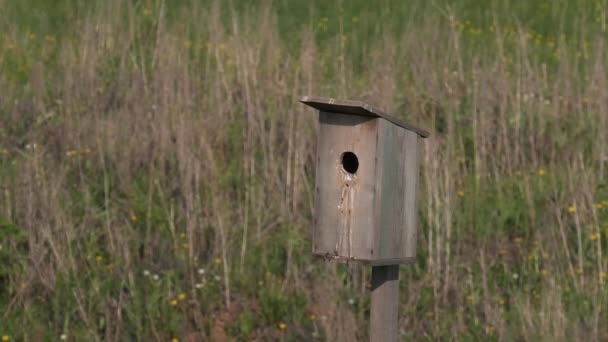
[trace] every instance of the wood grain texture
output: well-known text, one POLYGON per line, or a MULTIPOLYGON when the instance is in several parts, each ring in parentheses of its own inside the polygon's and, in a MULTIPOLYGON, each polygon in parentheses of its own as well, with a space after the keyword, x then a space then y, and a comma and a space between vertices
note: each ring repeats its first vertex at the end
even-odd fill
POLYGON ((402 244, 401 257, 408 258, 415 258, 416 254, 418 223, 418 207, 417 202, 419 185, 420 163, 421 137, 414 133, 409 131, 405 131, 404 143, 405 151, 404 165, 403 165, 405 180, 405 189, 403 202, 404 220, 404 235, 402 235, 402 244))
POLYGON ((375 218, 378 231, 376 243, 377 259, 398 259, 411 260, 415 258, 416 254, 417 220, 417 211, 416 198, 419 168, 419 146, 418 141, 419 137, 416 133, 401 128, 381 119, 378 130, 377 154, 379 159, 377 174, 379 175, 376 181, 377 194, 376 199, 376 212, 379 216, 375 218))
POLYGON ((399 305, 399 265, 390 265, 386 266, 376 266, 372 267, 372 288, 371 301, 370 324, 370 342, 393 342, 398 341, 399 337, 398 317, 399 305))
POLYGON ((363 116, 320 112, 320 128, 317 155, 315 216, 313 234, 313 253, 330 257, 339 257, 352 260, 369 260, 373 258, 374 227, 374 213, 376 146, 375 136, 379 119, 363 116), (341 157, 344 152, 353 152, 358 158, 359 166, 355 174, 346 173, 341 164, 341 157))

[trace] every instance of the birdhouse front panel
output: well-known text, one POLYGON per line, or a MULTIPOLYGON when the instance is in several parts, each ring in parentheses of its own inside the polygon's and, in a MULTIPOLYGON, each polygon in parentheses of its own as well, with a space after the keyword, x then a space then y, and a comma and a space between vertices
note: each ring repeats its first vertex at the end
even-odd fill
POLYGON ((376 135, 379 121, 375 118, 355 115, 321 112, 319 117, 320 127, 318 145, 316 177, 315 223, 313 234, 313 253, 326 256, 368 260, 374 257, 374 242, 376 238, 374 234, 376 173, 376 135))

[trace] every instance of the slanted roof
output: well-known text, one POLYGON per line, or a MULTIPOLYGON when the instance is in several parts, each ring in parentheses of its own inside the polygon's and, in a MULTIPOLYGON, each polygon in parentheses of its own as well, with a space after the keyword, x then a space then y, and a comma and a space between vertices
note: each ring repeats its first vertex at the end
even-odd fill
POLYGON ((395 118, 381 110, 363 102, 351 100, 341 100, 330 98, 305 96, 301 98, 300 102, 319 110, 319 111, 337 113, 368 116, 384 118, 396 125, 414 132, 424 138, 429 136, 428 132, 414 126, 410 125, 399 119, 395 118))

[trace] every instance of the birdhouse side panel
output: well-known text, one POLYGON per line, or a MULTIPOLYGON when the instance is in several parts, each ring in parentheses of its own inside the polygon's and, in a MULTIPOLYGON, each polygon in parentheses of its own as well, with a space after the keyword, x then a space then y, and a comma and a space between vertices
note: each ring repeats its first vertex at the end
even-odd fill
POLYGON ((405 215, 405 235, 401 237, 403 242, 401 252, 404 257, 415 259, 416 255, 418 224, 418 192, 419 186, 420 164, 421 137, 417 133, 407 130, 404 138, 405 150, 406 150, 404 163, 405 177, 405 182, 406 190, 404 194, 404 204, 403 208, 405 215))
POLYGON ((315 225, 313 231, 313 254, 352 260, 369 260, 373 258, 373 247, 375 222, 374 221, 374 200, 376 180, 376 138, 379 119, 363 116, 321 112, 317 154, 315 214, 315 225))
POLYGON ((379 165, 377 185, 379 191, 376 204, 379 215, 377 218, 379 230, 377 245, 379 260, 392 260, 396 263, 403 263, 414 260, 416 254, 417 222, 416 191, 417 193, 419 158, 419 139, 418 134, 383 120, 380 124, 378 150, 379 165))

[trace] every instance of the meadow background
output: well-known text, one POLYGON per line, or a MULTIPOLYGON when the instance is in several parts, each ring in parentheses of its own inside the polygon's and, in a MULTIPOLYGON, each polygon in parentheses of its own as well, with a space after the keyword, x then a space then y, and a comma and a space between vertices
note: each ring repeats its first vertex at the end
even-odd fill
POLYGON ((400 331, 403 340, 563 340, 608 341, 607 245, 608 241, 608 69, 605 0, 524 1, 480 0, 345 1, 37 0, 0 0, 0 333, 3 341, 225 341, 351 341, 367 339, 370 268, 325 262, 311 257, 310 236, 317 112, 297 102, 302 94, 364 100, 433 133, 424 143, 420 192, 418 257, 415 264, 401 266, 400 331))

